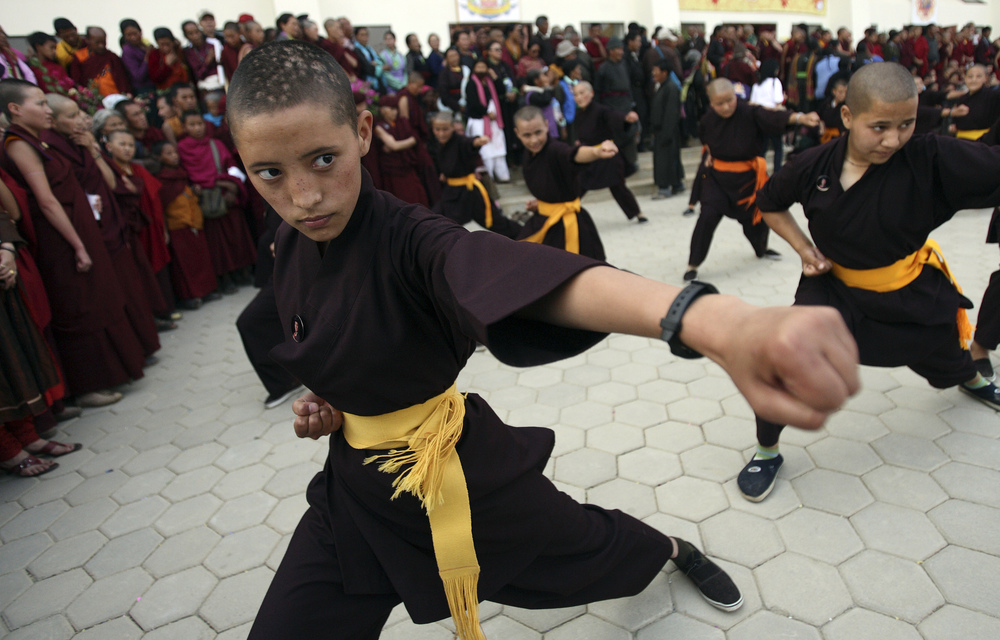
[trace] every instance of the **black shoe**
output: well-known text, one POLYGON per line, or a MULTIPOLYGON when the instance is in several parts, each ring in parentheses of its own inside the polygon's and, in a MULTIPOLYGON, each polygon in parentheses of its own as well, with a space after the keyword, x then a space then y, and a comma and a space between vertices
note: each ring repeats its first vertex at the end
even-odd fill
POLYGON ((202 302, 211 302, 219 300, 222 298, 222 294, 218 291, 214 291, 202 297, 202 302))
POLYGON ((193 299, 180 300, 177 304, 178 308, 191 311, 192 310, 196 310, 201 307, 203 302, 201 298, 191 298, 193 299))
POLYGON ((155 325, 158 332, 164 332, 173 330, 177 329, 177 325, 173 321, 169 319, 159 318, 154 318, 155 325))
POLYGON ((678 556, 672 560, 677 566, 698 588, 702 596, 712 605, 724 611, 733 611, 739 608, 743 602, 743 598, 738 588, 725 571, 709 559, 700 551, 690 543, 679 538, 675 538, 678 548, 678 556))
POLYGON ((238 293, 238 287, 230 278, 225 278, 220 281, 219 288, 219 292, 225 295, 232 295, 238 293))
POLYGON ((672 190, 674 194, 677 194, 682 193, 686 191, 686 189, 683 183, 680 183, 680 184, 672 186, 672 190))
POLYGON ((764 253, 758 257, 775 261, 780 261, 782 258, 781 254, 777 252, 772 249, 766 249, 764 253))
POLYGON ((772 491, 778 470, 783 462, 783 457, 779 453, 775 458, 767 459, 752 459, 739 474, 737 480, 738 487, 745 498, 753 502, 760 502, 772 491))
POLYGON ((974 398, 989 406, 995 410, 1000 411, 1000 388, 989 382, 986 386, 976 389, 972 389, 963 384, 959 385, 959 389, 974 398))
POLYGON ((995 372, 989 357, 986 357, 974 360, 974 364, 978 372, 985 378, 991 382, 995 380, 995 372))
POLYGON ((694 208, 690 206, 686 208, 682 214, 684 217, 695 215, 696 212, 694 208))
POLYGON ((635 218, 638 224, 644 224, 649 222, 649 219, 644 216, 640 214, 635 218))
POLYGON ((684 282, 689 282, 695 280, 697 277, 697 270, 691 269, 684 273, 683 278, 684 282))
POLYGON ((291 397, 297 393, 303 390, 303 386, 299 385, 292 389, 281 394, 272 394, 268 396, 264 403, 265 409, 271 409, 281 405, 291 397))

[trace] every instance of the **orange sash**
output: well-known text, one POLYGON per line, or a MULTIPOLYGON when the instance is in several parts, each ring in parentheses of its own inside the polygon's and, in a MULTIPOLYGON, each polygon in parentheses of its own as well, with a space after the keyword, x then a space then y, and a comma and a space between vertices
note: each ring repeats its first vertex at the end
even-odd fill
POLYGON ((823 144, 829 141, 841 136, 841 132, 839 128, 833 127, 827 127, 824 132, 820 139, 820 143, 823 144))
POLYGON ((754 189, 751 195, 738 201, 738 205, 746 205, 752 207, 753 213, 753 221, 755 225, 762 222, 762 215, 759 209, 755 206, 756 198, 756 192, 764 186, 768 179, 765 157, 758 156, 750 160, 740 161, 724 161, 712 158, 712 167, 721 172, 741 173, 746 172, 755 172, 756 178, 754 189))

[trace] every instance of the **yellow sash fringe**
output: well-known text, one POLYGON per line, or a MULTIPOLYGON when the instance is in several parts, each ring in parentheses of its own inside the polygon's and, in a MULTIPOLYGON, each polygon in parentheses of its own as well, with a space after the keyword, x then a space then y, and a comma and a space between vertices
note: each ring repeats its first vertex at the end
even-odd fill
MULTIPOLYGON (((886 292, 898 290, 913 282, 920 274, 925 264, 941 270, 960 294, 962 290, 949 268, 939 245, 933 239, 928 239, 923 247, 914 253, 892 264, 880 268, 860 270, 849 269, 832 262, 832 273, 849 287, 859 288, 877 292, 886 292)), ((969 320, 966 309, 958 308, 957 321, 961 346, 966 349, 973 336, 975 328, 969 320)))
POLYGON ((827 127, 822 135, 820 139, 820 143, 823 144, 829 141, 841 136, 841 132, 839 128, 835 127, 827 127))
POLYGON ((539 231, 523 240, 529 242, 542 243, 549 229, 561 220, 563 222, 565 239, 565 250, 575 254, 580 254, 579 229, 577 214, 581 209, 580 199, 578 198, 570 202, 550 203, 538 201, 538 214, 548 218, 539 231))
POLYGON ((485 223, 486 228, 492 228, 493 224, 491 200, 485 187, 481 181, 477 179, 474 173, 458 178, 447 178, 447 182, 448 186, 457 187, 465 187, 470 191, 474 188, 478 189, 483 198, 485 206, 485 223))
POLYGON ((395 490, 390 500, 405 492, 411 493, 420 500, 428 515, 435 555, 450 611, 461 640, 485 640, 479 621, 478 577, 480 572, 472 534, 471 510, 467 486, 461 462, 455 448, 462 434, 465 412, 465 398, 453 384, 447 391, 421 404, 378 416, 361 416, 344 413, 343 432, 348 443, 355 449, 390 449, 388 453, 375 455, 365 459, 365 464, 380 461, 379 470, 386 473, 401 472, 393 482, 395 490))
POLYGON ((762 222, 762 214, 755 204, 757 191, 765 185, 768 179, 765 157, 758 156, 751 160, 741 161, 724 161, 713 158, 712 167, 721 172, 743 173, 753 171, 756 177, 753 193, 745 198, 739 200, 737 204, 752 207, 754 225, 762 222))

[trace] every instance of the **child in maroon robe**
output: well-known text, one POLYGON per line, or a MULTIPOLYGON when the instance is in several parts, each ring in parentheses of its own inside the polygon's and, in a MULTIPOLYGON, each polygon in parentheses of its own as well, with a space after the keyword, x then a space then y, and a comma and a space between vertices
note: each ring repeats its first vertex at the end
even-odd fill
POLYGON ((416 135, 407 120, 398 117, 398 98, 394 95, 381 96, 379 104, 380 115, 375 128, 383 188, 405 202, 429 206, 429 202, 418 171, 416 149, 418 142, 416 135))
POLYGON ((204 230, 204 221, 197 197, 192 190, 187 172, 180 165, 180 159, 175 145, 164 141, 153 148, 153 155, 160 163, 160 170, 156 176, 162 185, 159 194, 168 230, 169 241, 171 278, 179 306, 186 309, 198 309, 203 302, 217 300, 222 296, 217 291, 217 283, 204 230))
POLYGON ((172 322, 175 318, 175 304, 168 266, 170 258, 166 242, 166 228, 159 196, 160 183, 141 165, 133 161, 135 153, 135 140, 131 133, 124 131, 115 131, 107 135, 106 147, 111 157, 110 165, 116 174, 115 199, 133 234, 133 251, 138 254, 137 259, 148 261, 156 281, 156 287, 148 286, 144 288, 150 299, 150 303, 159 320, 158 327, 162 330, 177 328, 172 322))
POLYGON ((190 111, 183 114, 183 120, 186 136, 179 141, 178 148, 181 164, 188 173, 196 194, 200 195, 200 191, 218 186, 223 189, 228 211, 220 218, 206 219, 204 229, 216 275, 219 280, 220 292, 228 294, 237 292, 236 281, 245 281, 247 272, 256 260, 256 250, 242 208, 247 195, 241 179, 230 174, 230 169, 235 169, 236 165, 231 154, 220 142, 209 137, 206 132, 206 123, 201 113, 190 111))

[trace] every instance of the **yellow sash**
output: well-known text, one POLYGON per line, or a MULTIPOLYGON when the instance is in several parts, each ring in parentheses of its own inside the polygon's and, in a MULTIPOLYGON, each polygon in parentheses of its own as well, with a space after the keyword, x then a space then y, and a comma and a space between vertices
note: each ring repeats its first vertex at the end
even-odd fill
POLYGON ((538 214, 548 218, 539 231, 523 240, 529 242, 542 243, 549 229, 561 220, 563 222, 565 238, 565 250, 575 254, 580 254, 579 230, 577 214, 581 209, 580 198, 568 202, 556 203, 538 202, 538 214))
MULTIPOLYGON (((914 253, 892 264, 880 268, 860 270, 846 268, 832 262, 832 273, 849 287, 859 288, 877 292, 886 292, 898 290, 913 282, 920 274, 925 264, 941 270, 958 292, 962 294, 962 289, 951 272, 937 242, 929 238, 923 247, 914 253)), ((973 336, 974 327, 969 320, 965 308, 958 308, 957 321, 961 346, 966 349, 973 336)))
POLYGON ((841 132, 839 128, 835 127, 827 127, 824 132, 820 139, 820 143, 823 144, 829 141, 841 136, 841 132))
POLYGON ((356 449, 389 449, 388 453, 375 455, 365 459, 365 464, 381 460, 379 470, 389 474, 401 471, 393 483, 395 491, 390 500, 405 492, 409 492, 421 501, 428 514, 435 556, 451 614, 461 640, 485 640, 479 621, 477 584, 480 571, 472 535, 471 511, 467 486, 461 463, 455 447, 461 437, 465 413, 465 398, 453 384, 447 391, 421 404, 379 416, 361 416, 344 413, 343 433, 350 446, 356 449))
POLYGON ((752 207, 754 225, 762 223, 762 214, 755 204, 757 191, 765 185, 768 179, 766 161, 763 157, 759 156, 750 160, 742 161, 724 161, 712 158, 712 167, 719 171, 737 173, 754 172, 756 177, 754 189, 750 196, 739 200, 737 204, 752 207))
POLYGON ((492 213, 492 205, 491 200, 483 183, 477 179, 474 173, 458 178, 447 178, 447 182, 448 186, 457 187, 465 187, 470 191, 474 188, 478 189, 483 198, 485 206, 485 223, 486 228, 492 228, 493 224, 492 213))
POLYGON ((973 140, 977 140, 984 135, 990 130, 988 129, 980 129, 976 130, 958 130, 956 133, 956 137, 960 139, 973 140))

